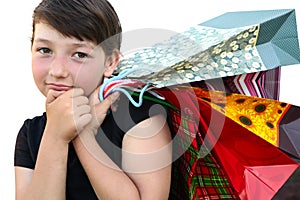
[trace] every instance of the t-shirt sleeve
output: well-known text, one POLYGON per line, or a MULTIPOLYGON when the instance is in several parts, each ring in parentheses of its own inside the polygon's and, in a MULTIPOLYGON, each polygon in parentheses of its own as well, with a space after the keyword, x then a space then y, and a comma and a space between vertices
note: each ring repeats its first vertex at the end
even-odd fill
POLYGON ((30 123, 29 120, 26 120, 20 130, 17 136, 16 140, 14 158, 14 166, 26 167, 27 168, 34 169, 35 164, 32 158, 29 145, 28 135, 29 123, 30 123))
MULTIPOLYGON (((140 107, 136 107, 130 102, 126 96, 121 95, 118 104, 116 112, 110 112, 105 119, 101 126, 98 130, 98 134, 96 135, 96 139, 98 143, 101 147, 114 162, 119 166, 121 166, 121 151, 123 138, 127 131, 133 127, 137 124, 146 119, 155 115, 162 114, 166 114, 165 108, 161 105, 149 100, 144 99, 142 104, 140 107)), ((132 97, 137 101, 138 101, 137 97, 132 97)))
MULTIPOLYGON (((130 129, 142 121, 155 115, 161 114, 166 115, 166 111, 164 107, 156 102, 145 99, 143 99, 143 104, 139 107, 135 107, 128 99, 128 98, 123 96, 120 101, 118 107, 118 114, 113 114, 114 119, 116 123, 125 133, 130 129)), ((137 99, 139 98, 134 96, 133 99, 136 101, 140 101, 137 99)))

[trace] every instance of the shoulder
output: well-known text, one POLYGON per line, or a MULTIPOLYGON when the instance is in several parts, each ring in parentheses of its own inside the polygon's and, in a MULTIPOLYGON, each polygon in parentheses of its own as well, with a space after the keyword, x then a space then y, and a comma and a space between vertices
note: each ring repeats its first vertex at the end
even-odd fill
MULTIPOLYGON (((118 113, 122 115, 123 116, 123 120, 129 120, 125 123, 127 124, 131 124, 133 126, 144 120, 145 120, 153 116, 160 114, 165 114, 166 112, 165 108, 160 104, 152 100, 144 98, 142 99, 142 103, 140 107, 135 106, 130 102, 128 98, 123 95, 122 94, 118 103, 118 113)), ((136 96, 132 96, 137 103, 140 99, 136 96)), ((147 94, 147 97, 150 97, 150 94, 147 94)))
POLYGON ((23 124, 19 131, 17 138, 17 144, 20 143, 25 143, 25 142, 30 146, 35 146, 38 148, 39 145, 43 134, 46 123, 46 115, 44 112, 42 115, 31 118, 26 119, 23 124))
MULTIPOLYGON (((33 117, 34 118, 29 118, 25 120, 22 127, 21 128, 20 132, 22 132, 22 129, 25 134, 26 134, 34 132, 36 133, 37 130, 42 130, 44 129, 46 122, 46 115, 44 112, 42 115, 33 117), (35 130, 33 131, 28 131, 30 130, 35 130)), ((39 132, 41 131, 37 131, 39 132)))
POLYGON ((15 155, 14 160, 15 166, 20 166, 33 169, 35 164, 35 161, 37 157, 39 146, 42 136, 46 121, 46 116, 44 113, 43 115, 34 117, 35 118, 27 119, 25 120, 23 125, 20 129, 16 139, 15 150, 15 155))
MULTIPOLYGON (((104 131, 107 136, 112 140, 116 137, 118 141, 117 143, 121 145, 124 134, 141 122, 150 118, 153 116, 161 114, 166 115, 166 111, 163 106, 151 100, 143 99, 143 104, 139 107, 135 107, 128 99, 125 95, 121 95, 116 105, 117 108, 115 112, 110 112, 105 119, 101 127, 102 131, 104 131)), ((137 102, 137 97, 133 97, 137 102)))
POLYGON ((172 153, 172 139, 170 130, 165 116, 159 114, 151 117, 142 121, 134 126, 128 131, 126 133, 123 140, 122 151, 123 149, 122 162, 122 166, 125 171, 133 171, 137 172, 154 171, 158 169, 161 169, 167 166, 171 163, 172 153))

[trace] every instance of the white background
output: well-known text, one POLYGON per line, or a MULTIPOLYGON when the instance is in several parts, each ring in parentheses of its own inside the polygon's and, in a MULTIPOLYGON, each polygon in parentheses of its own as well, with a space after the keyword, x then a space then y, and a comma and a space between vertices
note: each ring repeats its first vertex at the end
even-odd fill
MULTIPOLYGON (((30 51, 31 23, 31 19, 33 8, 41 1, 37 0, 15 0, 2 2, 0 10, 1 28, 0 66, 1 71, 0 76, 1 95, 0 106, 1 123, 0 154, 1 158, 0 165, 0 199, 14 199, 14 174, 13 167, 14 147, 16 136, 24 120, 40 114, 44 111, 44 97, 39 93, 34 84, 31 74, 30 51)), ((297 10, 297 0, 276 0, 270 1, 254 0, 250 1, 218 0, 203 1, 193 0, 176 1, 172 0, 129 0, 125 1, 117 0, 111 0, 120 18, 124 31, 131 31, 135 29, 148 28, 161 28, 181 32, 187 28, 229 11, 252 10, 295 8, 299 28, 300 16, 300 9, 297 10)), ((300 106, 300 97, 299 92, 300 80, 300 65, 286 66, 282 70, 280 100, 300 106)))

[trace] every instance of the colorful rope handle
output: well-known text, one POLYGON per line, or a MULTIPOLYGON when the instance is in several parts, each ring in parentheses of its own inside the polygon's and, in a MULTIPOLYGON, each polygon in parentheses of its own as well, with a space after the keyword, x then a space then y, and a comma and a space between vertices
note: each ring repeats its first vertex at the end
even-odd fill
MULTIPOLYGON (((99 100, 102 102, 104 99, 104 91, 107 86, 112 82, 118 80, 120 80, 124 78, 130 74, 136 71, 146 71, 153 72, 147 68, 130 68, 132 69, 127 69, 120 72, 118 75, 108 79, 104 80, 103 84, 100 86, 99 95, 99 100)), ((121 87, 112 89, 111 93, 112 92, 114 92, 118 91, 126 95, 130 102, 136 107, 140 107, 142 104, 143 100, 143 96, 145 92, 149 87, 152 84, 146 83, 141 90, 139 95, 138 102, 135 101, 127 90, 121 87)))

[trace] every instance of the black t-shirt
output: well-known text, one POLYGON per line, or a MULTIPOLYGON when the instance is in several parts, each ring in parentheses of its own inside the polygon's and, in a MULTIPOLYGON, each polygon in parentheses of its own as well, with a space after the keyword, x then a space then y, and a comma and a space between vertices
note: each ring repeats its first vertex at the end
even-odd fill
MULTIPOLYGON (((121 164, 121 151, 123 138, 126 132, 136 124, 148 118, 157 114, 165 114, 163 107, 150 101, 144 100, 142 106, 138 108, 134 107, 128 100, 128 99, 121 95, 120 101, 118 103, 118 108, 116 112, 110 112, 105 119, 103 123, 98 130, 98 133, 96 139, 101 147, 116 164, 120 166, 121 164)), ((15 149, 14 165, 34 169, 41 140, 46 123, 46 114, 41 115, 34 118, 26 120, 21 128, 17 137, 15 149)), ((86 199, 90 200, 97 199, 96 195, 82 166, 76 154, 72 142, 69 145, 69 150, 67 168, 66 193, 67 199, 77 199, 79 200, 86 199)))

